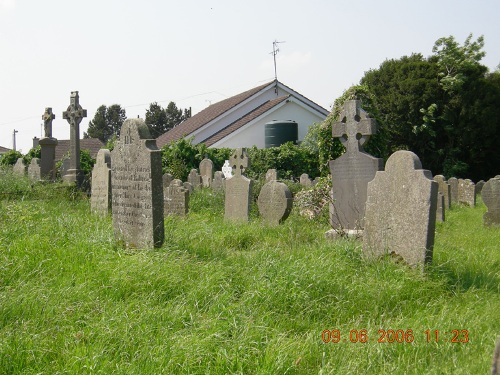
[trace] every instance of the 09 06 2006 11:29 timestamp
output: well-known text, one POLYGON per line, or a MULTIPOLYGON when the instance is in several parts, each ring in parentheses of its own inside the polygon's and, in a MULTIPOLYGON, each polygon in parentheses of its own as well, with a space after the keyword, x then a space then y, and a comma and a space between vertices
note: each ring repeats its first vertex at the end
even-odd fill
POLYGON ((381 343, 413 343, 415 340, 430 343, 448 342, 453 343, 469 343, 469 333, 467 329, 436 330, 414 331, 410 329, 404 330, 400 329, 396 330, 390 329, 379 329, 375 337, 365 329, 358 330, 354 329, 343 332, 337 329, 330 330, 326 329, 321 334, 322 341, 326 343, 339 343, 343 342, 360 343, 374 342, 381 343))

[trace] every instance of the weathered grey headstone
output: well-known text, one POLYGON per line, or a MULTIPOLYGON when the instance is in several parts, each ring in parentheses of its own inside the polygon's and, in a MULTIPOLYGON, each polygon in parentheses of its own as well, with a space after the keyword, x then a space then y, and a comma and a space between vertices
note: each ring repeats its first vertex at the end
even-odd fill
POLYGON ((205 157, 200 163, 199 166, 200 174, 202 181, 203 187, 211 187, 212 182, 213 178, 213 162, 209 159, 205 157))
POLYGON ((192 185, 194 189, 198 189, 201 188, 202 184, 201 176, 199 175, 197 170, 192 168, 188 176, 188 182, 192 185))
POLYGON ((450 186, 450 192, 451 200, 451 204, 457 204, 458 202, 458 179, 454 177, 452 177, 448 179, 448 183, 450 186))
POLYGON ((156 141, 152 139, 147 126, 142 119, 127 119, 122 126, 120 135, 111 154, 112 158, 112 209, 115 238, 129 247, 160 247, 164 240, 164 217, 162 175, 162 154, 156 145, 156 141))
POLYGON ((189 202, 189 191, 183 185, 182 180, 175 179, 171 182, 170 186, 164 189, 164 215, 170 215, 170 214, 182 216, 186 216, 188 212, 189 202))
POLYGON ((173 180, 174 179, 172 175, 169 173, 165 173, 163 176, 163 185, 164 189, 170 186, 170 184, 173 180))
POLYGON ((233 170, 230 164, 229 160, 226 160, 222 168, 222 172, 223 172, 225 178, 227 179, 233 176, 233 170))
POLYGON ((14 166, 13 167, 13 173, 20 176, 25 176, 27 172, 27 167, 24 163, 23 158, 18 158, 14 166))
POLYGON ((112 200, 111 177, 111 152, 107 149, 100 149, 96 157, 96 162, 92 171, 91 194, 91 211, 101 215, 107 215, 111 208, 112 200))
POLYGON ((188 190, 191 195, 194 191, 194 188, 192 184, 188 182, 184 182, 183 185, 184 188, 188 190))
POLYGON ((266 183, 271 181, 275 181, 278 180, 278 173, 276 169, 268 169, 267 173, 266 171, 265 179, 266 183))
POLYGON ((483 188, 485 183, 487 183, 483 180, 478 181, 475 185, 476 193, 476 195, 481 195, 482 189, 483 188))
POLYGON ((300 177, 300 185, 302 185, 304 187, 308 188, 312 187, 312 182, 307 173, 303 173, 300 177))
POLYGON ((288 187, 284 183, 272 180, 263 185, 258 198, 258 202, 257 202, 260 214, 264 220, 274 225, 277 225, 285 220, 290 214, 293 204, 293 197, 288 187))
POLYGON ((320 179, 320 177, 316 177, 312 182, 313 186, 315 186, 319 183, 320 179))
POLYGON ((214 174, 214 178, 212 182, 212 186, 213 190, 220 191, 224 190, 225 188, 225 179, 222 171, 216 171, 214 174))
POLYGON ((361 230, 364 226, 365 207, 367 196, 367 190, 368 182, 374 178, 376 172, 383 169, 383 160, 372 156, 363 151, 363 146, 369 139, 370 135, 375 134, 377 129, 375 120, 368 117, 367 113, 361 108, 359 99, 346 101, 340 114, 340 121, 333 124, 332 131, 333 137, 339 137, 342 143, 346 148, 346 152, 335 160, 329 162, 332 179, 332 193, 333 203, 330 207, 330 221, 333 228, 345 230, 361 230))
POLYGON ((475 184, 469 179, 458 179, 458 203, 469 205, 471 207, 475 207, 476 203, 475 184))
POLYGON ((491 370, 491 375, 500 375, 500 337, 498 337, 497 340, 496 345, 493 356, 491 370))
POLYGON ((388 158, 385 171, 378 171, 374 179, 368 183, 368 198, 366 204, 365 229, 363 237, 363 252, 370 256, 378 256, 389 254, 402 257, 409 265, 419 266, 432 261, 432 254, 434 241, 438 187, 438 183, 433 180, 431 172, 427 170, 423 170, 419 158, 413 153, 409 151, 397 151, 388 158))
POLYGON ((67 173, 70 167, 70 159, 66 158, 64 159, 63 159, 61 163, 59 173, 60 171, 60 177, 63 178, 67 173))
POLYGON ((78 91, 72 91, 70 98, 70 104, 67 109, 62 115, 63 119, 67 120, 70 125, 70 168, 63 177, 63 181, 76 184, 77 186, 81 186, 83 179, 83 174, 80 168, 80 140, 79 125, 83 118, 87 116, 87 110, 82 108, 82 107, 79 103, 79 98, 78 91))
POLYGON ((27 169, 29 178, 34 181, 38 181, 41 180, 41 174, 40 159, 38 158, 32 158, 31 162, 27 169))
POLYGON ((226 179, 225 202, 225 219, 236 221, 248 221, 251 201, 251 197, 252 181, 243 175, 244 171, 249 165, 249 160, 245 149, 239 148, 234 151, 230 160, 230 164, 233 170, 234 174, 232 177, 226 179))
POLYGON ((42 179, 50 180, 51 181, 55 180, 56 175, 55 158, 55 149, 58 143, 57 139, 52 137, 52 122, 55 117, 51 109, 53 108, 47 107, 42 117, 44 123, 45 137, 39 140, 39 144, 41 149, 41 160, 40 164, 41 168, 41 175, 42 179))
POLYGON ((439 187, 438 189, 437 205, 436 212, 436 221, 439 222, 444 222, 445 220, 445 209, 446 211, 445 204, 445 199, 443 193, 439 191, 439 187))
POLYGON ((445 209, 450 209, 451 205, 451 188, 450 184, 447 183, 444 176, 442 175, 436 175, 435 177, 434 175, 434 179, 438 184, 439 188, 438 191, 443 194, 444 200, 444 205, 445 209))
POLYGON ((482 197, 483 201, 487 208, 487 212, 483 216, 483 221, 486 226, 500 225, 500 178, 493 178, 484 184, 482 191, 482 197))

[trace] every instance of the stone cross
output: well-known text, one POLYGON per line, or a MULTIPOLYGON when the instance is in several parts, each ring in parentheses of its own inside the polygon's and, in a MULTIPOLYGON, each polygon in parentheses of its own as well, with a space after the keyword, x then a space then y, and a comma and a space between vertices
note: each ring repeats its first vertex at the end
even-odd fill
POLYGON ((345 102, 342 113, 344 115, 339 122, 334 123, 332 130, 333 137, 340 138, 341 143, 346 147, 346 153, 350 154, 356 152, 363 151, 363 144, 367 142, 370 136, 376 133, 376 123, 374 119, 361 115, 362 112, 359 100, 352 100, 345 102))
POLYGON ((235 176, 242 176, 245 171, 249 166, 249 159, 245 148, 237 148, 233 153, 230 159, 230 164, 234 173, 235 176))
POLYGON ((64 181, 71 183, 75 181, 78 186, 81 185, 82 179, 83 177, 80 168, 80 144, 79 125, 83 118, 87 116, 87 110, 82 108, 79 102, 79 98, 78 91, 72 91, 70 98, 70 104, 67 109, 67 110, 62 113, 63 119, 67 120, 70 125, 70 168, 64 177, 64 181))
POLYGON ((51 106, 44 109, 46 110, 42 116, 42 120, 44 121, 44 134, 46 138, 51 138, 52 136, 52 122, 55 118, 55 114, 53 114, 51 106))
POLYGON ((360 100, 350 100, 345 102, 340 113, 340 121, 333 124, 332 131, 332 137, 339 137, 346 148, 346 152, 336 159, 329 162, 332 179, 332 197, 333 201, 330 207, 330 222, 333 228, 339 231, 361 231, 363 227, 368 182, 372 180, 377 172, 383 169, 383 160, 372 156, 363 151, 363 144, 367 142, 370 136, 376 132, 376 123, 374 119, 369 118, 367 113, 361 107, 360 100))
POLYGON ((229 160, 226 160, 222 168, 222 172, 224 175, 224 176, 226 179, 232 177, 232 168, 230 164, 229 165, 229 160))

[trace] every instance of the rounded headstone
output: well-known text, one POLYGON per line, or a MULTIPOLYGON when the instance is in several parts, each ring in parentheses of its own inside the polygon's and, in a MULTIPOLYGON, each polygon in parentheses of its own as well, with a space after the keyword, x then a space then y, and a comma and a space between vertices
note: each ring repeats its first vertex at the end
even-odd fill
POLYGON ((276 225, 284 221, 290 214, 293 204, 293 200, 292 195, 288 187, 284 183, 276 181, 270 181, 263 186, 259 195, 257 204, 258 204, 259 211, 264 220, 265 220, 272 224, 276 225))

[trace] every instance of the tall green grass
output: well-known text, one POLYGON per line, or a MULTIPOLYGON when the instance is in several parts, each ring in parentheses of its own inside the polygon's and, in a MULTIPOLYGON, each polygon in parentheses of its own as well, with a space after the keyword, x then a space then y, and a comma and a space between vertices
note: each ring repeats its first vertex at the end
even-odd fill
POLYGON ((88 200, 62 198, 55 187, 42 199, 2 199, 0 203, 0 374, 7 374, 330 374, 486 374, 490 366, 495 340, 500 333, 500 228, 483 228, 482 218, 485 208, 481 201, 475 209, 456 207, 447 213, 447 222, 437 225, 433 263, 424 274, 389 260, 373 261, 363 258, 359 242, 351 240, 326 241, 324 225, 302 218, 294 212, 282 226, 268 227, 254 214, 247 225, 223 221, 223 196, 208 190, 197 192, 191 199, 191 211, 187 218, 167 217, 165 221, 166 242, 158 249, 130 251, 115 247, 111 218, 91 215, 88 200), (413 331, 414 342, 378 343, 379 329, 413 331), (469 331, 469 343, 450 343, 453 329, 469 331), (322 331, 340 329, 340 343, 322 342, 322 331), (363 330, 367 333, 368 343, 350 342, 348 333, 363 330), (439 330, 439 342, 427 342, 425 332, 439 330))

